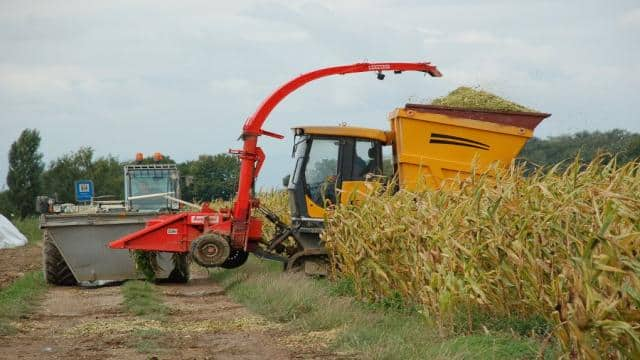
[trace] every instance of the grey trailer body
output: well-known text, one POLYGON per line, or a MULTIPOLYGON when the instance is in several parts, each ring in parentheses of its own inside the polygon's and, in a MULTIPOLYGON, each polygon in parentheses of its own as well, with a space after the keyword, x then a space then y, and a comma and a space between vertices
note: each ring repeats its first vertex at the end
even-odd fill
MULTIPOLYGON (((85 282, 134 279, 143 277, 136 270, 134 261, 127 250, 115 250, 108 248, 108 243, 130 233, 144 228, 146 222, 157 215, 157 213, 142 213, 131 212, 127 213, 60 214, 43 214, 40 219, 40 226, 44 231, 45 240, 53 243, 78 282, 85 282)), ((171 253, 158 253, 158 263, 161 269, 157 273, 157 279, 168 278, 174 267, 171 253)))

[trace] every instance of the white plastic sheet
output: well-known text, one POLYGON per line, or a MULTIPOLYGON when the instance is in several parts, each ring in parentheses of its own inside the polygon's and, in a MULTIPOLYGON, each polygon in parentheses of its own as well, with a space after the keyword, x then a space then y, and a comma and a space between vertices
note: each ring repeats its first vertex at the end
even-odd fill
POLYGON ((26 236, 21 233, 8 219, 1 215, 0 216, 0 249, 11 248, 15 247, 24 246, 27 242, 26 236))

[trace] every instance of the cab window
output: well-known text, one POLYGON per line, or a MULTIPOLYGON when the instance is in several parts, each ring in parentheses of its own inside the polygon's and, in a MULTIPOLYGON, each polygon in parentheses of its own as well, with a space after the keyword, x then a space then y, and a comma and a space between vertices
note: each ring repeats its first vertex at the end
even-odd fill
POLYGON ((338 176, 338 165, 340 142, 334 139, 313 139, 309 152, 308 159, 305 170, 305 177, 308 195, 317 204, 324 205, 327 200, 335 204, 335 187, 338 176))
POLYGON ((357 140, 355 144, 352 171, 350 179, 353 180, 365 180, 367 174, 381 174, 381 167, 379 162, 380 156, 379 152, 380 150, 379 142, 368 140, 357 140))

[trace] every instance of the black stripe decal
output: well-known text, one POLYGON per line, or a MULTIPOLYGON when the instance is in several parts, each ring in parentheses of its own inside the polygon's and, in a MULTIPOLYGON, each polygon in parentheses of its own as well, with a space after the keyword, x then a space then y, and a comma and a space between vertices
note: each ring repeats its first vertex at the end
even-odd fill
POLYGON ((469 147, 476 148, 484 150, 489 150, 489 147, 484 147, 467 143, 459 142, 452 141, 448 140, 430 139, 430 143, 438 144, 442 144, 455 145, 469 147))
POLYGON ((475 144, 489 148, 489 145, 476 141, 469 139, 464 138, 450 135, 433 133, 431 135, 432 138, 441 138, 446 139, 457 140, 461 141, 475 144))

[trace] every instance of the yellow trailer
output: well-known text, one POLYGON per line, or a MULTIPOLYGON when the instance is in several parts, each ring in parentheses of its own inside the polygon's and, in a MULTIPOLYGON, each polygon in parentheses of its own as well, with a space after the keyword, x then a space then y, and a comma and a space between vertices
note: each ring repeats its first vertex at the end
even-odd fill
POLYGON ((507 166, 518 154, 528 139, 532 137, 535 127, 550 114, 538 113, 468 110, 441 106, 408 104, 405 108, 396 109, 390 114, 391 130, 390 137, 393 148, 394 162, 400 187, 413 190, 421 181, 434 188, 443 186, 447 179, 458 177, 469 177, 472 167, 477 174, 484 173, 491 164, 497 163, 502 166, 507 166))
POLYGON ((395 109, 389 117, 391 131, 365 128, 340 126, 300 126, 293 129, 297 137, 295 151, 296 163, 288 187, 291 195, 294 218, 313 218, 320 221, 324 218, 325 208, 337 203, 345 203, 372 189, 378 183, 367 180, 380 179, 378 175, 397 176, 399 188, 403 189, 416 190, 420 184, 434 188, 445 187, 448 179, 470 176, 472 170, 477 174, 484 174, 491 165, 506 166, 515 158, 540 122, 551 114, 515 112, 471 110, 430 105, 407 104, 404 108, 395 109), (382 146, 392 146, 394 174, 383 173, 382 146))

